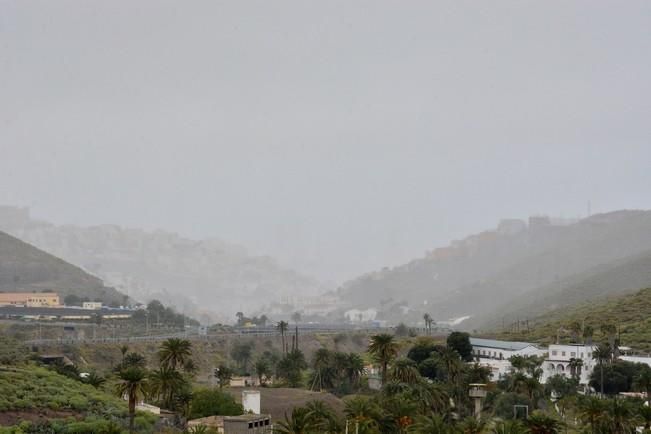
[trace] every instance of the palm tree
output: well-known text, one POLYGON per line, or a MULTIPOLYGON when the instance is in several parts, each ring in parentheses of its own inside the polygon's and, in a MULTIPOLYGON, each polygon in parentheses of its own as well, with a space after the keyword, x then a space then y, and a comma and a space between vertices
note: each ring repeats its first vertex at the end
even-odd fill
POLYGON ((593 352, 593 359, 597 360, 598 364, 600 368, 600 392, 602 396, 604 393, 604 385, 603 366, 604 362, 611 360, 611 347, 607 344, 600 344, 593 352))
POLYGON ((587 396, 578 400, 577 405, 579 418, 581 419, 583 423, 590 425, 592 434, 597 433, 597 427, 599 420, 603 417, 605 410, 605 401, 602 400, 595 397, 587 396))
POLYGON ((336 416, 330 407, 323 401, 314 400, 307 403, 305 407, 308 412, 308 417, 310 426, 322 433, 336 433, 337 429, 336 416))
POLYGON ((651 368, 646 365, 642 365, 638 374, 634 380, 634 385, 637 390, 644 392, 647 400, 651 399, 651 368))
POLYGON ((132 352, 127 354, 123 359, 121 369, 130 367, 134 367, 145 368, 146 364, 146 360, 143 355, 136 352, 132 352))
POLYGON ((170 338, 163 342, 159 351, 159 358, 161 365, 173 369, 177 369, 177 367, 185 366, 192 354, 191 342, 187 340, 178 338, 170 338))
POLYGON ((359 385, 359 382, 364 372, 364 362, 362 358, 359 354, 351 352, 346 355, 344 371, 348 383, 355 387, 359 385))
POLYGON ((285 420, 278 422, 274 428, 274 433, 283 434, 311 434, 313 427, 311 423, 311 415, 308 409, 301 407, 295 407, 292 411, 291 417, 288 417, 285 413, 285 420))
POLYGON ((396 360, 393 364, 389 376, 392 381, 400 382, 408 384, 413 384, 417 383, 420 378, 420 375, 417 368, 415 362, 410 359, 405 358, 401 358, 396 360))
POLYGON ((146 371, 143 369, 135 367, 130 367, 120 372, 118 376, 119 381, 116 385, 116 395, 122 398, 126 397, 128 401, 129 423, 129 432, 134 433, 134 427, 135 407, 138 400, 144 398, 146 383, 146 371))
POLYGON ((498 422, 493 429, 493 434, 528 434, 529 430, 523 426, 521 422, 516 420, 512 420, 510 421, 506 421, 498 422))
POLYGON ((171 367, 167 366, 162 366, 157 370, 150 372, 149 379, 150 390, 152 394, 158 396, 164 407, 170 410, 173 410, 175 393, 181 389, 185 384, 185 380, 179 372, 171 367))
POLYGON ((121 353, 122 357, 122 362, 124 362, 124 359, 129 349, 130 348, 126 345, 122 345, 120 348, 121 353))
POLYGON ((607 424, 609 427, 609 432, 615 434, 627 434, 635 431, 637 424, 635 418, 637 415, 627 400, 614 398, 616 399, 609 400, 606 415, 608 416, 607 420, 608 420, 607 424))
POLYGON ((483 420, 478 419, 474 417, 467 417, 459 424, 458 431, 462 434, 482 434, 485 430, 487 426, 487 422, 483 420))
POLYGON ((651 408, 647 405, 643 404, 638 407, 638 413, 640 417, 644 422, 644 426, 645 432, 651 429, 651 408))
POLYGON ((617 332, 617 327, 613 324, 602 324, 600 328, 602 334, 608 338, 608 343, 611 348, 614 349, 615 345, 615 339, 617 332))
POLYGON ((243 312, 238 312, 236 313, 237 321, 237 325, 243 325, 244 320, 244 316, 243 312))
POLYGON ((94 372, 91 372, 87 377, 83 379, 83 382, 87 384, 91 385, 96 388, 98 388, 106 382, 106 379, 103 377, 94 372))
POLYGON ((583 329, 583 332, 584 344, 588 345, 592 345, 592 341, 594 333, 594 328, 590 325, 585 325, 583 329))
POLYGON ((287 353, 287 348, 285 342, 285 334, 288 329, 288 325, 290 325, 286 322, 281 320, 282 321, 278 322, 276 327, 277 329, 280 333, 281 334, 282 346, 284 352, 287 353))
POLYGON ((371 337, 371 341, 368 348, 368 351, 381 366, 381 380, 384 385, 387 379, 388 365, 396 356, 398 352, 398 346, 394 339, 394 336, 387 334, 379 334, 371 337))
POLYGON ((360 434, 371 432, 377 425, 378 409, 370 398, 363 396, 355 396, 345 400, 344 412, 348 420, 350 420, 354 423, 356 430, 360 434))
POLYGON ((583 365, 583 360, 579 358, 570 358, 568 365, 572 378, 573 378, 578 380, 580 378, 581 374, 581 369, 583 365))
POLYGON ((531 434, 558 434, 563 426, 562 422, 546 414, 539 411, 535 411, 526 419, 526 424, 531 434))
POLYGON ((333 357, 331 352, 325 348, 321 348, 316 351, 313 359, 312 366, 314 373, 311 385, 311 390, 315 389, 320 390, 332 387, 334 382, 335 372, 333 368, 333 357))
POLYGON ((580 342, 579 341, 579 336, 581 336, 582 332, 582 328, 581 324, 577 321, 574 321, 570 324, 569 329, 570 330, 572 337, 572 341, 576 343, 580 342))
POLYGON ((425 327, 428 333, 428 335, 431 335, 431 326, 433 321, 431 316, 429 313, 425 313, 423 316, 424 321, 425 323, 425 327))
POLYGON ((421 416, 417 418, 414 424, 410 427, 410 431, 419 434, 452 434, 454 431, 450 424, 439 415, 434 413, 429 416, 421 416))

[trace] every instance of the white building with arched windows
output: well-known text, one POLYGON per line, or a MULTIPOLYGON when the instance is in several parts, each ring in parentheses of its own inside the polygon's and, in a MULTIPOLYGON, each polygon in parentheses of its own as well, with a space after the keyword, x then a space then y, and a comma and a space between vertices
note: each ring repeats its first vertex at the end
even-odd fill
POLYGON ((548 349, 548 355, 542 366, 543 371, 542 382, 555 375, 562 375, 569 378, 575 375, 579 380, 579 384, 588 384, 590 376, 596 365, 596 361, 593 358, 593 352, 597 347, 593 345, 575 344, 551 344, 548 349))

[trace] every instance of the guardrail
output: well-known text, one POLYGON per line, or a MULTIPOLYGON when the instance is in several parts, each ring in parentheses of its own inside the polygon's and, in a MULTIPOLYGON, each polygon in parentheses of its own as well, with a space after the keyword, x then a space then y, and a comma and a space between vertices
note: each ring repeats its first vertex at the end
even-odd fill
MULTIPOLYGON (((38 339, 24 341, 28 345, 44 346, 63 345, 101 344, 122 343, 147 342, 153 342, 166 340, 172 338, 180 338, 192 340, 203 340, 207 341, 224 338, 266 337, 281 336, 280 332, 276 330, 271 330, 239 329, 229 333, 217 333, 200 335, 195 332, 178 333, 161 335, 152 335, 96 338, 72 338, 38 339)), ((327 328, 310 328, 302 329, 299 327, 298 332, 299 336, 303 336, 319 334, 373 334, 391 331, 394 329, 388 328, 343 328, 339 327, 327 328)), ((285 332, 286 336, 294 335, 295 331, 290 329, 285 332)))

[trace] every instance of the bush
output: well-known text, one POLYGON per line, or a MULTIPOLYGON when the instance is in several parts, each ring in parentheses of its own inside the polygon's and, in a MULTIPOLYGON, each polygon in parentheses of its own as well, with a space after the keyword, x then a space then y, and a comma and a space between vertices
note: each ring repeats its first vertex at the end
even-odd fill
POLYGON ((190 413, 190 419, 194 419, 214 415, 239 415, 243 413, 243 409, 242 405, 238 404, 230 394, 221 391, 217 389, 199 389, 193 393, 193 398, 191 402, 190 413))

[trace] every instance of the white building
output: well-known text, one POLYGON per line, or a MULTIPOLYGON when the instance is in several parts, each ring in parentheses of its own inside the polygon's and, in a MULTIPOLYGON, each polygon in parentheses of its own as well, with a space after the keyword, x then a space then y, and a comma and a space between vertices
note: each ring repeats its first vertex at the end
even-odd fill
POLYGON ((542 382, 546 382, 548 378, 559 374, 569 378, 574 374, 578 376, 580 384, 588 384, 590 376, 596 365, 596 361, 593 358, 593 352, 597 347, 593 345, 575 344, 553 344, 549 346, 547 358, 543 363, 542 367, 543 371, 542 382), (572 367, 571 359, 580 360, 582 363, 580 367, 572 367))
POLYGON ((504 341, 488 339, 474 338, 470 338, 470 342, 473 348, 473 354, 480 365, 487 367, 491 369, 491 380, 496 381, 501 377, 511 372, 512 368, 509 358, 516 355, 525 356, 538 356, 546 354, 545 350, 538 348, 535 344, 526 342, 504 341))
POLYGON ((98 310, 102 309, 102 303, 100 302, 84 302, 82 303, 82 307, 83 309, 94 310, 98 310))

